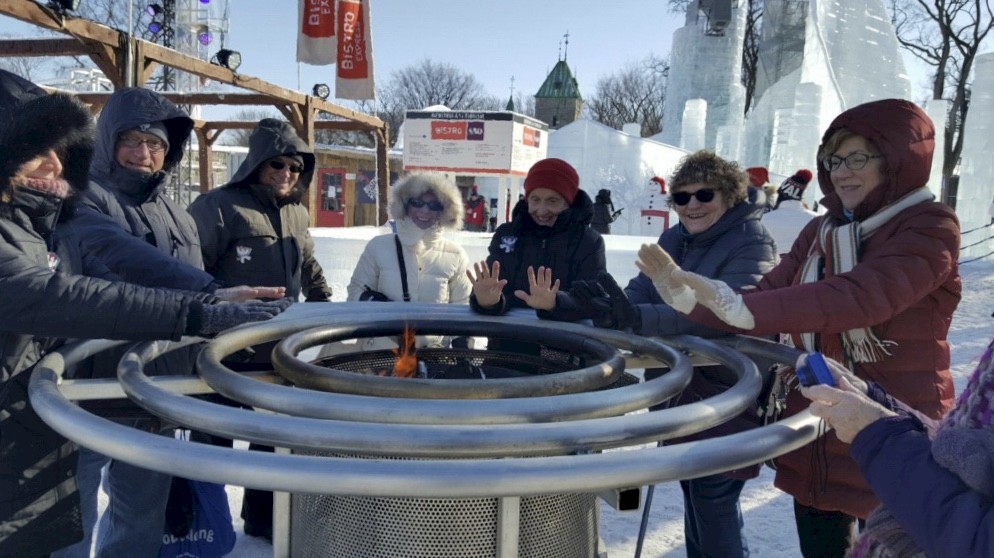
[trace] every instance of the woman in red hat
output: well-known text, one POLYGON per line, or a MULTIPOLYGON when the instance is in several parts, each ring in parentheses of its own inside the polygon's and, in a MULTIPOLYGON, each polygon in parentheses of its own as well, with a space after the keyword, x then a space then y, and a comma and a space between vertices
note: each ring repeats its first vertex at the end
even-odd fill
POLYGON ((498 227, 491 241, 487 261, 474 264, 474 269, 467 272, 474 287, 469 302, 475 311, 487 314, 503 314, 512 308, 535 308, 542 317, 566 320, 577 320, 589 317, 564 293, 575 280, 594 280, 600 272, 606 270, 605 244, 600 234, 589 227, 593 214, 593 203, 588 195, 579 188, 579 178, 575 169, 567 162, 556 158, 546 158, 532 165, 524 181, 525 198, 514 207, 511 221, 498 227))

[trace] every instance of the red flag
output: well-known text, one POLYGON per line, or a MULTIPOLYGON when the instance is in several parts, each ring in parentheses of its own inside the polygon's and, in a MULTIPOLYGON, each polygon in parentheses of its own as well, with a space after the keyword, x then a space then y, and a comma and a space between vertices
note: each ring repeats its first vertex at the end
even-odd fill
POLYGON ((373 99, 375 95, 373 75, 372 45, 370 30, 370 21, 369 0, 337 0, 337 23, 339 32, 337 58, 336 98, 358 100, 373 99))
POLYGON ((336 63, 335 19, 334 0, 299 0, 300 9, 299 28, 297 51, 297 61, 314 65, 327 65, 336 63))

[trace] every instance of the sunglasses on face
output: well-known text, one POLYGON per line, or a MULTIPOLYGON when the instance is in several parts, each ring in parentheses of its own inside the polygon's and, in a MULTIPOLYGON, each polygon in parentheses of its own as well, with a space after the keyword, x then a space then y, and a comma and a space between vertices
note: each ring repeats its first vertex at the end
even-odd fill
POLYGON ((298 174, 302 172, 304 168, 303 165, 293 163, 288 165, 288 164, 281 161, 275 160, 267 161, 267 165, 271 168, 278 171, 282 170, 288 166, 291 173, 298 174))
POLYGON ((684 191, 672 193, 671 198, 673 203, 678 206, 683 206, 688 204, 693 196, 701 203, 707 203, 712 201, 715 196, 715 190, 711 189, 702 189, 692 193, 686 192, 684 191))
POLYGON ((444 208, 443 204, 438 201, 427 201, 417 198, 413 198, 408 201, 408 206, 417 209, 427 206, 429 210, 436 212, 441 212, 444 208))

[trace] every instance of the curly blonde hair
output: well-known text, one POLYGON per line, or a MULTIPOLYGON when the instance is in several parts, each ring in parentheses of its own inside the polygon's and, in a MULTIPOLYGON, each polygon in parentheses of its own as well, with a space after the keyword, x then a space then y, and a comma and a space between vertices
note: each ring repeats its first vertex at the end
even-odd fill
POLYGON ((670 187, 670 194, 669 201, 672 205, 672 193, 681 190, 688 185, 702 182, 721 194, 724 201, 729 208, 742 202, 747 198, 748 176, 737 163, 723 159, 713 152, 706 150, 701 150, 684 157, 680 162, 672 177, 668 183, 670 187))

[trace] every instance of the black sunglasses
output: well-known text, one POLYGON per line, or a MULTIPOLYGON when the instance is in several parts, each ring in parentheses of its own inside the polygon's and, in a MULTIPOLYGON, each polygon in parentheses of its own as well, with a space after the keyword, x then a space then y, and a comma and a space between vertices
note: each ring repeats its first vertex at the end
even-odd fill
MULTIPOLYGON (((266 163, 269 167, 275 170, 282 170, 288 166, 288 164, 278 160, 271 160, 266 163)), ((289 169, 291 173, 297 174, 301 173, 304 169, 303 165, 297 164, 289 164, 289 169)))
POLYGON ((707 203, 713 200, 715 196, 715 190, 711 189, 702 189, 693 193, 689 193, 684 191, 676 192, 671 194, 671 198, 673 203, 678 206, 683 206, 688 204, 692 197, 696 197, 697 200, 702 203, 707 203))
POLYGON ((425 201, 419 198, 411 198, 408 202, 408 206, 418 209, 425 207, 427 205, 428 209, 435 212, 441 212, 444 208, 443 204, 438 201, 425 201))

